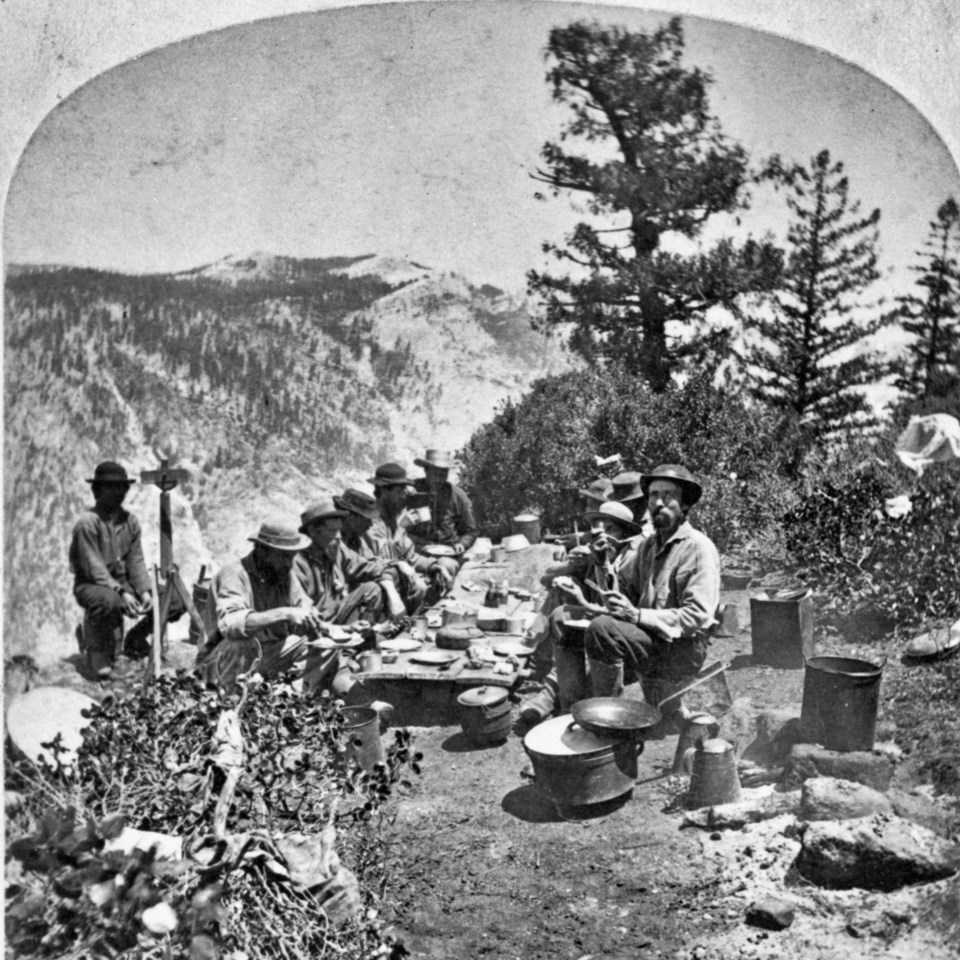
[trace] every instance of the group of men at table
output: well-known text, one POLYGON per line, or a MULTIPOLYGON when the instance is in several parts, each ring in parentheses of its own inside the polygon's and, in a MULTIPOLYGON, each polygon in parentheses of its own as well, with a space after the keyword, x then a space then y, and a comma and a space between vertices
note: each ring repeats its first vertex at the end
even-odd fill
MULTIPOLYGON (((207 681, 231 690, 239 677, 254 670, 269 679, 299 668, 305 690, 325 688, 349 703, 369 699, 335 643, 315 643, 316 638, 343 636, 343 626, 362 634, 375 624, 413 614, 446 594, 478 532, 469 498, 449 478, 452 456, 430 449, 414 462, 424 470, 424 478, 410 479, 401 464, 382 464, 370 480, 374 495, 355 489, 305 507, 298 527, 266 521, 252 537, 252 551, 213 575, 203 616, 206 638, 196 660, 207 681), (426 505, 429 515, 408 526, 410 502, 426 505)), ((620 696, 626 683, 639 678, 648 699, 658 700, 658 685, 680 682, 695 675, 702 666, 719 605, 719 557, 715 545, 688 521, 689 510, 701 499, 702 487, 684 466, 666 463, 645 474, 625 473, 580 491, 588 530, 575 538, 564 561, 548 569, 543 582, 550 589, 537 627, 529 638, 545 676, 541 689, 521 706, 525 721, 537 722, 587 696, 620 696)), ((91 670, 100 678, 109 677, 125 617, 145 616, 127 635, 124 650, 133 655, 144 652, 152 592, 141 547, 139 522, 121 506, 133 481, 119 463, 101 462, 90 481, 95 503, 75 525, 70 551, 75 597, 86 612, 82 634, 91 670)))

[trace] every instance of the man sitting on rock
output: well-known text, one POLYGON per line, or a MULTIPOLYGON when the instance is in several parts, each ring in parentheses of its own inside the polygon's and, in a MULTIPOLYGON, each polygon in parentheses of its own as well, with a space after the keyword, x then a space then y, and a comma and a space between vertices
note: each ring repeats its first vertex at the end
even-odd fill
MULTIPOLYGON (((239 676, 254 670, 266 679, 272 679, 294 669, 304 670, 308 656, 307 639, 320 636, 324 624, 293 571, 294 559, 307 542, 293 528, 282 523, 264 522, 256 535, 248 538, 254 545, 253 550, 239 561, 226 565, 212 579, 205 612, 207 644, 198 654, 198 665, 209 682, 232 692, 239 676)), ((325 680, 329 681, 338 695, 343 695, 349 685, 349 677, 342 677, 338 688, 334 681, 339 665, 327 657, 312 661, 310 676, 303 679, 307 688, 316 688, 325 680)))
MULTIPOLYGON (((140 617, 151 611, 152 602, 151 584, 143 555, 140 524, 134 515, 123 509, 122 505, 134 480, 128 478, 125 468, 118 463, 108 461, 98 464, 89 482, 96 503, 83 514, 74 526, 69 552, 69 562, 74 575, 74 597, 85 612, 84 624, 80 630, 90 669, 101 680, 111 676, 119 639, 122 635, 124 617, 140 617)), ((142 634, 152 628, 152 617, 137 633, 142 634)))
POLYGON ((412 614, 422 607, 431 605, 441 598, 452 586, 453 578, 440 559, 421 555, 408 535, 403 520, 409 490, 414 489, 405 469, 397 463, 387 463, 378 467, 370 481, 374 488, 377 513, 367 536, 375 544, 378 556, 383 559, 395 561, 400 581, 398 585, 408 612, 412 614), (430 583, 425 582, 424 577, 429 577, 430 583))
MULTIPOLYGON (((607 612, 592 619, 586 631, 585 643, 593 697, 621 696, 623 690, 625 666, 640 677, 645 693, 656 701, 660 684, 692 679, 703 666, 709 642, 707 632, 714 624, 719 602, 720 570, 718 551, 712 541, 687 521, 688 512, 701 498, 702 488, 684 466, 665 463, 642 477, 642 488, 647 497, 655 534, 642 543, 636 555, 620 572, 621 593, 606 596, 607 612)), ((668 721, 681 710, 679 701, 672 701, 663 718, 668 721)), ((558 658, 558 670, 575 666, 558 658)), ((583 678, 567 676, 566 681, 572 684, 583 678)))
POLYGON ((350 514, 330 500, 310 504, 301 515, 300 532, 309 536, 309 544, 295 557, 294 570, 304 591, 310 599, 323 621, 337 625, 350 624, 366 626, 386 620, 383 582, 392 584, 386 572, 387 563, 378 559, 365 559, 345 545, 341 535, 343 519, 350 514))
POLYGON ((465 559, 464 554, 475 542, 479 533, 473 514, 471 502, 462 489, 449 481, 449 473, 453 465, 452 453, 428 448, 424 458, 418 458, 413 462, 424 469, 425 476, 414 481, 415 490, 421 495, 430 513, 430 519, 409 528, 408 532, 420 551, 431 545, 448 546, 453 556, 437 558, 451 578, 455 577, 465 559))

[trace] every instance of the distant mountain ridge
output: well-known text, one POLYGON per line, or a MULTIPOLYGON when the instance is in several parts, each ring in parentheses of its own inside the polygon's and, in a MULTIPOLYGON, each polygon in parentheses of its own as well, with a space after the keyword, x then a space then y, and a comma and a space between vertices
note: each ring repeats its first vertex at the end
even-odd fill
MULTIPOLYGON (((556 341, 547 340, 530 328, 530 306, 522 299, 410 261, 372 255, 307 260, 254 252, 177 273, 136 275, 62 266, 8 265, 6 289, 5 629, 17 652, 41 653, 68 645, 77 618, 65 556, 69 530, 89 497, 83 479, 99 459, 118 458, 136 472, 154 467, 160 455, 189 470, 190 481, 175 491, 175 550, 189 580, 202 563, 215 565, 246 549, 246 538, 267 513, 294 519, 308 501, 364 480, 376 464, 392 458, 408 464, 428 446, 459 449, 505 398, 520 395, 534 379, 566 368, 573 362, 556 341)), ((128 502, 144 523, 148 554, 156 553, 157 490, 136 486, 128 502)))

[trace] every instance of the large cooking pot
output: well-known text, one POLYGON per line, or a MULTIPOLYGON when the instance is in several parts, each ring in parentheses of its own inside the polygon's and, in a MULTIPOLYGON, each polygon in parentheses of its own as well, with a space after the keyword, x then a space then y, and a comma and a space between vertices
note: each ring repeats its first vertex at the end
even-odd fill
POLYGON ((461 726, 466 740, 478 745, 486 745, 501 742, 506 739, 512 726, 511 709, 507 690, 503 688, 481 686, 462 693, 458 697, 461 726))
POLYGON ((633 788, 637 775, 637 758, 643 747, 643 741, 620 737, 602 736, 580 727, 568 713, 538 724, 525 735, 523 746, 531 761, 537 787, 558 805, 579 806, 605 802, 625 794, 633 788))

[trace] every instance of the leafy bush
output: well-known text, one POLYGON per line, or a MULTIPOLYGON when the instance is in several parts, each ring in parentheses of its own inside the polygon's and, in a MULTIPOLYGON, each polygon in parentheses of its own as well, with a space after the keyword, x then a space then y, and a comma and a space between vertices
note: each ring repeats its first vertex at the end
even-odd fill
POLYGON ((626 466, 642 471, 664 462, 683 463, 698 476, 706 492, 694 518, 725 553, 734 550, 770 557, 778 552, 776 518, 796 502, 790 485, 780 475, 783 455, 774 418, 740 397, 731 387, 716 388, 707 374, 657 394, 621 370, 613 368, 603 371, 578 371, 539 380, 521 401, 504 405, 492 421, 474 434, 463 452, 462 483, 471 496, 482 526, 494 537, 507 532, 511 516, 530 508, 540 513, 545 529, 568 530, 579 512, 578 490, 597 476, 594 457, 620 453, 626 466))
POLYGON ((342 713, 330 697, 300 698, 285 684, 251 684, 237 706, 246 755, 222 832, 215 828, 215 810, 227 775, 215 762, 214 731, 226 705, 195 676, 165 677, 123 698, 109 697, 94 708, 73 768, 7 764, 7 781, 23 788, 29 803, 12 824, 21 838, 10 850, 22 863, 22 875, 8 902, 8 934, 17 937, 18 956, 111 955, 214 958, 224 949, 263 958, 321 954, 328 948, 343 958, 402 953, 378 918, 386 881, 381 832, 385 804, 408 770, 419 771, 408 730, 397 730, 384 762, 366 773, 349 757, 342 713), (361 916, 334 927, 327 921, 321 892, 292 885, 276 845, 285 833, 318 837, 336 823, 336 852, 360 882, 361 916), (104 853, 103 845, 125 826, 179 836, 189 856, 179 863, 158 863, 149 855, 104 853), (147 911, 161 902, 174 912, 176 926, 159 938, 151 932, 147 911))
POLYGON ((910 496, 910 510, 903 516, 891 515, 885 506, 887 500, 901 494, 907 483, 904 470, 876 457, 857 459, 857 451, 848 451, 846 458, 838 458, 820 470, 803 502, 783 518, 787 547, 799 565, 798 574, 823 593, 822 610, 845 619, 881 616, 889 627, 909 628, 928 621, 950 622, 960 616, 960 491, 957 470, 935 466, 925 473, 910 496))

